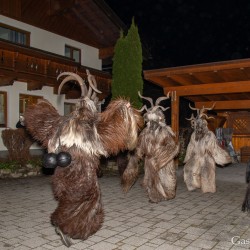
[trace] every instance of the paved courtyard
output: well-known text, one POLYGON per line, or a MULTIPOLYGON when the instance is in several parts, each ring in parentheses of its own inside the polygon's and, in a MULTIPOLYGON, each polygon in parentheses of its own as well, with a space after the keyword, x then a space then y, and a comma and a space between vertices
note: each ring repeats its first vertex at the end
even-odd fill
POLYGON ((140 249, 145 250, 155 249, 160 250, 184 249, 188 250, 213 249, 250 249, 250 214, 241 212, 241 206, 246 189, 245 178, 245 164, 233 164, 225 168, 217 168, 217 192, 213 194, 202 194, 199 190, 192 192, 188 192, 183 182, 183 170, 180 166, 177 172, 178 180, 177 195, 175 199, 155 204, 149 203, 146 195, 140 184, 140 179, 127 195, 123 194, 120 187, 120 181, 118 176, 104 176, 99 179, 101 187, 105 212, 105 221, 101 230, 85 241, 73 240, 74 244, 69 248, 65 247, 56 233, 50 223, 50 215, 56 206, 50 187, 50 176, 45 176, 22 179, 0 180, 0 250, 27 250, 32 249, 41 250, 54 249, 107 250, 111 249, 124 250, 140 249), (240 244, 232 244, 231 240, 233 236, 238 237, 240 244))

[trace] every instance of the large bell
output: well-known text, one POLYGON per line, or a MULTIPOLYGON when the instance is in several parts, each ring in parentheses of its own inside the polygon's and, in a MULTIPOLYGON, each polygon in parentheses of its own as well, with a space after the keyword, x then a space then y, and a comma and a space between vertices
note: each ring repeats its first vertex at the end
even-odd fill
POLYGON ((70 165, 71 161, 71 155, 67 152, 60 152, 57 156, 56 161, 57 159, 57 165, 61 167, 68 167, 66 166, 70 165))
POLYGON ((53 153, 49 153, 44 155, 42 160, 43 164, 44 167, 47 168, 56 168, 57 166, 57 154, 53 153))

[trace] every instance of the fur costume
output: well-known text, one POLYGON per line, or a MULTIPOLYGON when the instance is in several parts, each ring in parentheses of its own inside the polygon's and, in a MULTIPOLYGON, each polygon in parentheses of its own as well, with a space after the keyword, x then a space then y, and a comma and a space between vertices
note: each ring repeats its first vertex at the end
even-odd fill
POLYGON ((187 149, 186 154, 184 161, 184 180, 189 191, 196 190, 194 189, 200 188, 203 193, 211 192, 212 193, 216 192, 215 175, 216 168, 216 164, 223 165, 231 163, 231 158, 228 153, 220 146, 214 133, 208 129, 207 124, 206 118, 210 118, 205 114, 206 110, 210 110, 213 108, 202 108, 201 110, 190 107, 192 109, 197 111, 197 117, 192 116, 190 119, 193 130, 187 149))
POLYGON ((60 116, 54 107, 47 100, 42 100, 37 104, 27 108, 25 114, 25 125, 32 136, 51 152, 56 153, 63 151, 70 153, 72 160, 69 166, 65 167, 57 167, 52 178, 52 187, 55 199, 58 201, 58 206, 51 216, 51 221, 60 235, 65 246, 71 246, 70 238, 85 240, 101 228, 104 218, 104 213, 101 198, 101 194, 96 172, 99 165, 100 157, 112 154, 116 154, 121 150, 136 148, 138 128, 142 125, 142 118, 139 112, 130 106, 130 102, 124 99, 118 99, 111 102, 103 113, 98 112, 96 108, 98 100, 91 90, 97 91, 92 76, 88 73, 89 90, 86 89, 85 82, 77 74, 66 72, 59 75, 59 77, 66 75, 59 88, 59 93, 64 83, 70 80, 74 80, 78 82, 82 89, 82 96, 78 103, 76 110, 72 112, 69 116, 60 116))
POLYGON ((242 211, 244 212, 248 212, 250 209, 250 160, 247 165, 246 172, 246 183, 248 183, 247 189, 246 191, 244 200, 242 204, 242 211))
POLYGON ((147 192, 150 202, 156 203, 164 200, 168 200, 174 198, 176 194, 176 170, 174 162, 174 158, 178 153, 179 147, 175 140, 175 136, 171 128, 166 125, 165 118, 162 110, 167 110, 158 104, 163 100, 170 97, 161 97, 157 99, 154 106, 151 98, 140 96, 147 100, 151 103, 151 108, 147 109, 145 105, 142 110, 145 108, 147 112, 144 115, 144 119, 147 125, 139 135, 138 144, 134 153, 130 155, 129 163, 122 177, 123 190, 127 192, 137 179, 139 171, 139 160, 144 158, 144 176, 142 185, 147 192))

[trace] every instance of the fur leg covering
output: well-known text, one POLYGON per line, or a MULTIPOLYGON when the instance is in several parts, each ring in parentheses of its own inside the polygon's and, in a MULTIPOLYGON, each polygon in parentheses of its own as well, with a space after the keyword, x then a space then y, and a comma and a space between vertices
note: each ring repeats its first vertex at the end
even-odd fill
POLYGON ((138 156, 133 153, 130 153, 128 156, 129 159, 128 164, 122 176, 121 183, 123 191, 123 192, 127 193, 137 180, 139 173, 139 160, 138 156))
POLYGON ((101 200, 101 195, 96 173, 95 166, 98 164, 93 165, 89 164, 82 167, 72 166, 64 168, 57 167, 54 175, 52 178, 52 186, 54 195, 58 202, 58 206, 51 217, 51 221, 54 226, 59 227, 64 234, 72 238, 79 239, 86 239, 91 235, 98 231, 101 228, 104 218, 103 206, 101 200))
POLYGON ((184 181, 186 184, 188 191, 192 191, 201 187, 201 170, 200 165, 198 162, 204 159, 198 159, 195 157, 191 158, 190 159, 185 165, 184 168, 184 181))
POLYGON ((203 193, 211 192, 212 193, 216 192, 215 174, 216 170, 216 164, 223 165, 227 164, 231 162, 231 158, 228 153, 220 147, 214 134, 210 131, 206 131, 201 138, 197 139, 194 131, 191 137, 187 150, 184 162, 184 180, 189 191, 196 190, 194 189, 200 188, 203 193))
POLYGON ((157 172, 155 172, 153 168, 145 168, 145 172, 143 182, 143 186, 147 192, 149 199, 149 201, 153 203, 157 203, 164 200, 169 200, 175 198, 176 192, 176 171, 174 166, 174 162, 171 162, 165 167, 161 169, 157 172), (169 164, 173 164, 173 167, 169 166, 169 164))
POLYGON ((216 192, 215 175, 216 169, 216 165, 214 164, 214 160, 210 157, 206 157, 204 161, 204 163, 201 167, 201 191, 204 193, 211 192, 209 193, 214 193, 216 192))
POLYGON ((245 196, 242 206, 242 209, 240 209, 244 212, 246 212, 250 211, 250 184, 248 184, 248 185, 245 196))
POLYGON ((249 161, 246 169, 246 181, 248 184, 248 185, 245 196, 242 206, 242 209, 240 209, 244 212, 248 211, 247 212, 250 210, 250 163, 249 161))
POLYGON ((176 192, 176 172, 173 161, 169 162, 166 167, 162 168, 157 172, 153 173, 152 170, 154 168, 145 169, 145 175, 144 179, 143 184, 148 194, 149 200, 150 202, 157 203, 164 200, 170 200, 175 198, 176 192))
POLYGON ((143 182, 143 186, 147 192, 149 199, 149 201, 153 203, 157 203, 164 200, 169 200, 175 198, 176 192, 176 170, 174 165, 174 161, 170 161, 166 166, 162 168, 158 171, 155 171, 153 166, 151 166, 152 162, 149 160, 145 159, 145 164, 144 166, 145 170, 143 182))

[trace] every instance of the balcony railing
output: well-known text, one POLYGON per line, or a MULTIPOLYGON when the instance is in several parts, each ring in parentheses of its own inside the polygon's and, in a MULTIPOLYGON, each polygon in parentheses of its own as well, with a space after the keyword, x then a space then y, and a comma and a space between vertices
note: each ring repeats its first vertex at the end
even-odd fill
MULTIPOLYGON (((28 90, 33 90, 40 89, 44 86, 49 86, 54 87, 54 93, 57 93, 59 83, 57 80, 57 76, 62 72, 74 72, 80 75, 83 79, 87 79, 86 73, 86 69, 90 70, 91 74, 95 76, 97 83, 97 87, 102 93, 100 98, 105 98, 110 94, 111 88, 111 78, 110 74, 94 69, 85 67, 66 57, 58 55, 38 49, 15 44, 0 39, 0 86, 11 85, 16 80, 27 82, 28 90)), ((69 94, 71 93, 66 93, 66 98, 75 98, 69 94)))

